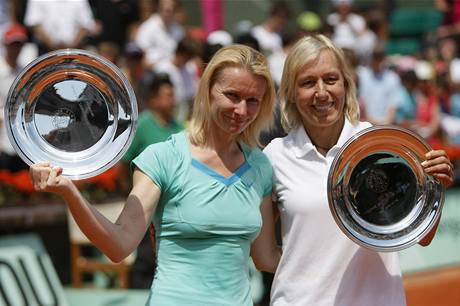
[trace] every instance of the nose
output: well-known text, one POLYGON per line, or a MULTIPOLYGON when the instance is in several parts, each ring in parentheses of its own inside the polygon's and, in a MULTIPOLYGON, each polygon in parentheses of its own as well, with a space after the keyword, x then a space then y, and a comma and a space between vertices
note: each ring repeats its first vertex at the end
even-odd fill
POLYGON ((316 99, 321 100, 327 99, 327 92, 325 84, 323 82, 319 81, 317 84, 316 88, 316 92, 315 93, 316 99))
POLYGON ((236 104, 235 109, 235 113, 239 115, 240 116, 245 116, 247 113, 247 105, 246 100, 241 100, 240 102, 236 104))

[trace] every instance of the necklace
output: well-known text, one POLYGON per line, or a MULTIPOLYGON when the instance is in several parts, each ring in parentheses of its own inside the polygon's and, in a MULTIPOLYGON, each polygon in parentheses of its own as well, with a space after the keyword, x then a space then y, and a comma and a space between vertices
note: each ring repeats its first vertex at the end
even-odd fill
POLYGON ((317 148, 327 151, 328 151, 334 146, 327 147, 323 147, 318 145, 314 143, 312 144, 317 148))

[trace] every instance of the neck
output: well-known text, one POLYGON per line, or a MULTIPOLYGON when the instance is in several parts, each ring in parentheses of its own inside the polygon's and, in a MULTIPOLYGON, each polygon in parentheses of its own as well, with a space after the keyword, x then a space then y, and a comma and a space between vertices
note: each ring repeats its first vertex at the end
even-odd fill
POLYGON ((272 32, 276 32, 275 22, 271 20, 269 20, 265 22, 264 27, 267 31, 272 32))
POLYGON ((329 151, 332 147, 336 145, 342 131, 344 123, 344 119, 331 126, 323 128, 311 127, 304 124, 304 127, 313 145, 320 150, 325 152, 329 151))
POLYGON ((160 124, 165 127, 170 125, 173 119, 170 115, 167 115, 161 112, 154 110, 152 110, 152 112, 155 117, 160 124))
POLYGON ((13 56, 8 56, 8 53, 5 57, 5 60, 8 65, 12 68, 15 69, 17 66, 17 57, 13 56))
POLYGON ((204 142, 203 147, 214 150, 219 154, 226 154, 238 151, 240 151, 240 149, 235 136, 224 133, 220 131, 222 130, 215 128, 217 129, 210 129, 205 143, 204 142))

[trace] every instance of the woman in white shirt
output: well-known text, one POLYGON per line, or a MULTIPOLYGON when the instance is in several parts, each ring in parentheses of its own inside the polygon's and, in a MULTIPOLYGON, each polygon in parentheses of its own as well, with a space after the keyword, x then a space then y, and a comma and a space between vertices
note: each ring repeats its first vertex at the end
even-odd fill
MULTIPOLYGON (((335 223, 328 207, 327 192, 327 177, 333 159, 347 140, 362 129, 369 127, 369 123, 359 121, 359 110, 352 73, 344 57, 343 52, 323 35, 303 37, 290 50, 285 63, 280 90, 282 123, 288 135, 283 138, 274 139, 264 150, 273 164, 274 180, 273 193, 281 219, 282 255, 275 275, 271 293, 271 305, 278 306, 330 305, 351 306, 405 306, 405 298, 397 253, 380 253, 366 249, 354 243, 343 234, 335 223)), ((427 152, 426 159, 422 164, 426 172, 434 176, 446 186, 453 183, 452 165, 443 150, 427 152)), ((266 269, 265 260, 268 256, 261 257, 260 253, 271 251, 264 248, 267 234, 263 231, 253 249, 252 255, 258 269, 266 269)), ((429 244, 434 235, 435 229, 422 240, 421 244, 429 244)))

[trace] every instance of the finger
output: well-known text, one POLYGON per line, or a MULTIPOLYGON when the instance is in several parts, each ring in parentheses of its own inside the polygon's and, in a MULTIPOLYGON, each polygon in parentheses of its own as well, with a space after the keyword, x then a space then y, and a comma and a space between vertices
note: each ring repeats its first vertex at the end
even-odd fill
POLYGON ((50 163, 45 161, 43 162, 38 162, 31 166, 44 167, 49 167, 50 165, 50 163))
POLYGON ((39 172, 39 177, 40 187, 39 185, 40 190, 46 190, 47 186, 48 177, 49 177, 51 169, 50 167, 41 167, 40 171, 39 172))
POLYGON ((444 174, 440 173, 436 173, 432 175, 434 177, 440 182, 441 182, 443 186, 447 188, 448 187, 452 185, 454 181, 452 176, 451 176, 444 174))
POLYGON ((425 172, 428 173, 438 173, 453 174, 453 165, 452 167, 450 163, 440 163, 442 164, 437 164, 424 168, 425 172))
POLYGON ((432 159, 424 161, 421 164, 424 169, 426 169, 430 168, 434 166, 445 165, 443 166, 447 169, 453 169, 453 166, 450 160, 445 156, 439 156, 432 159))
POLYGON ((48 178, 48 183, 47 181, 48 186, 55 186, 60 184, 61 178, 60 174, 62 173, 62 168, 56 166, 51 169, 50 174, 48 178))
POLYGON ((431 150, 425 154, 426 159, 428 160, 436 158, 441 156, 445 156, 447 159, 447 155, 445 151, 443 150, 431 150))
POLYGON ((29 174, 32 180, 34 187, 35 190, 40 190, 41 188, 42 173, 44 169, 48 168, 51 164, 48 162, 40 162, 30 166, 29 170, 29 174))
POLYGON ((56 179, 57 175, 56 169, 54 167, 50 169, 49 175, 47 179, 47 185, 49 186, 56 185, 58 180, 56 179))

